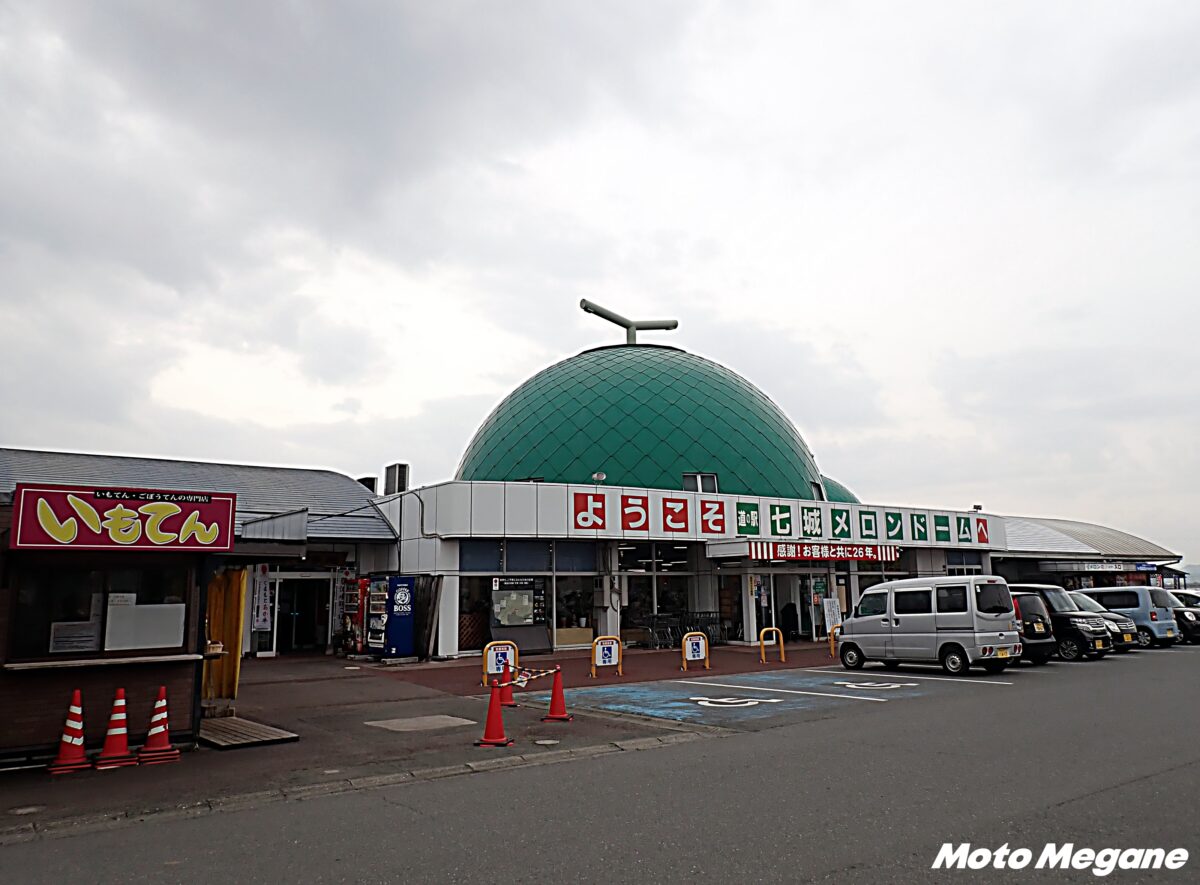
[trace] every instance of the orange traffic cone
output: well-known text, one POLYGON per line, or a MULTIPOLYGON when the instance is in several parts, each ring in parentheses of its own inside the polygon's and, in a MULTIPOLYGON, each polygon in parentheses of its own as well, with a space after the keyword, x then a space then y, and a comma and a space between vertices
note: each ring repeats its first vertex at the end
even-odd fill
POLYGON ((556 665, 554 676, 549 712, 541 721, 573 721, 573 716, 567 713, 560 665, 556 665))
POLYGON ((512 674, 509 666, 506 660, 504 667, 501 685, 500 704, 505 707, 515 707, 519 706, 514 698, 513 691, 512 674))
POLYGON ((129 751, 128 741, 125 692, 123 688, 117 688, 114 700, 105 741, 100 755, 95 762, 95 768, 102 770, 137 765, 137 757, 129 751))
POLYGON ((160 764, 180 761, 180 751, 170 745, 167 703, 165 686, 160 686, 151 719, 147 740, 138 753, 139 764, 160 764))
POLYGON ((73 693, 61 738, 57 757, 47 770, 54 775, 68 773, 89 768, 90 764, 87 759, 84 747, 82 702, 80 690, 76 689, 73 693))
POLYGON ((505 736, 502 715, 501 691, 498 681, 493 678, 485 729, 482 739, 475 742, 476 746, 502 747, 513 745, 513 740, 505 736))

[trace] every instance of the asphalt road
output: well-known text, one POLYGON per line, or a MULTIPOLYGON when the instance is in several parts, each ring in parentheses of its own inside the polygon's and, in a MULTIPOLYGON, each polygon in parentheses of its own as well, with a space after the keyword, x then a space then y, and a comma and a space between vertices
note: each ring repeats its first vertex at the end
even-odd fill
MULTIPOLYGON (((756 704, 740 723, 735 709, 713 707, 730 735, 652 750, 289 802, 189 820, 166 820, 0 849, 0 882, 374 882, 709 882, 744 881, 951 882, 1194 882, 1200 878, 1200 681, 1200 647, 1194 646, 1018 672, 961 684, 935 682, 936 671, 913 669, 830 674, 861 682, 917 682, 922 688, 873 689, 838 686, 850 695, 896 693, 890 701, 756 704), (943 842, 1032 848, 1036 857, 1048 841, 1100 848, 1186 848, 1192 856, 1183 871, 1115 871, 1105 881, 1089 871, 929 871, 943 842)), ((787 696, 712 685, 764 679, 758 674, 662 687, 663 694, 702 697, 787 696)))

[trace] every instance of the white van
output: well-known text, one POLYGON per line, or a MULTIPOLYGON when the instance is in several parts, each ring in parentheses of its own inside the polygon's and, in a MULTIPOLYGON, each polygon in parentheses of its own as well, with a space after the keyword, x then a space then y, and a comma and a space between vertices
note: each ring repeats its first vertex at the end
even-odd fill
POLYGON ((940 663, 947 673, 960 676, 977 663, 994 674, 1020 658, 1022 648, 1012 601, 1005 579, 994 576, 963 576, 907 579, 876 585, 864 591, 855 609, 842 625, 840 659, 846 669, 860 669, 866 661, 882 661, 886 667, 894 667, 903 662, 940 663))

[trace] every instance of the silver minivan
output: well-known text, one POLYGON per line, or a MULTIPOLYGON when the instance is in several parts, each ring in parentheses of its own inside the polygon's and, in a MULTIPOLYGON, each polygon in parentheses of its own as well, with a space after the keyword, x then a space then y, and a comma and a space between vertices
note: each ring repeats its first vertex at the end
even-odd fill
POLYGON ((1005 579, 996 576, 924 577, 879 584, 864 591, 855 609, 843 623, 840 638, 840 660, 846 669, 859 669, 868 661, 879 661, 892 668, 904 662, 940 663, 947 673, 960 676, 977 663, 994 674, 1019 659, 1022 649, 1012 600, 1005 579))

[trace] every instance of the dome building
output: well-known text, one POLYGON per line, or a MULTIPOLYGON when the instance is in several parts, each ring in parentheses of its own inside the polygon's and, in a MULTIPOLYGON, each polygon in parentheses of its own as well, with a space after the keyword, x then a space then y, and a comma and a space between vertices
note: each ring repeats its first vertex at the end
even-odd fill
POLYGON ((626 328, 626 344, 588 349, 533 374, 495 407, 467 445, 453 480, 400 495, 381 505, 400 531, 400 571, 432 577, 439 586, 436 646, 442 656, 478 652, 491 641, 514 640, 524 652, 585 645, 601 634, 652 647, 676 643, 687 630, 701 630, 718 642, 756 642, 763 627, 778 628, 787 637, 815 638, 823 632, 825 600, 846 611, 862 588, 891 577, 947 572, 946 548, 954 548, 955 568, 965 573, 986 570, 989 550, 1003 543, 1003 524, 985 514, 864 505, 852 491, 824 474, 792 420, 763 390, 725 366, 678 348, 636 342, 637 329, 674 327, 674 322, 634 323, 585 302, 584 308, 626 328))

